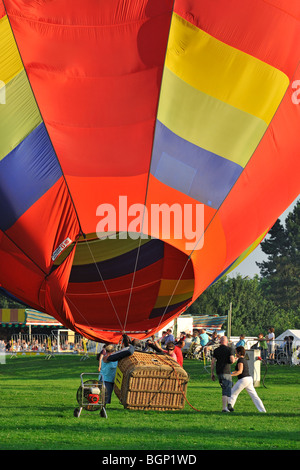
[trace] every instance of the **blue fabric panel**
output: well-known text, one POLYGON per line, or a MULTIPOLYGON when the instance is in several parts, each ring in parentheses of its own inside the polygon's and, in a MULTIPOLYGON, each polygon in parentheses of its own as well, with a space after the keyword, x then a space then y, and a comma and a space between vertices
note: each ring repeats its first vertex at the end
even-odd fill
POLYGON ((236 181, 243 170, 241 166, 233 162, 197 146, 183 139, 172 132, 165 126, 157 120, 154 142, 151 166, 151 173, 159 180, 165 184, 192 197, 193 199, 217 209, 221 204, 236 181))
POLYGON ((133 273, 135 269, 138 271, 162 259, 164 255, 164 242, 156 238, 141 246, 138 253, 138 248, 131 251, 111 259, 100 262, 86 265, 73 265, 72 268, 69 281, 70 283, 97 282, 102 280, 112 279, 133 273), (135 266, 137 257, 138 256, 137 266, 135 266))
POLYGON ((190 193, 193 182, 197 172, 197 170, 181 161, 176 159, 164 152, 162 152, 160 160, 158 162, 155 174, 155 177, 160 180, 163 180, 164 183, 186 194, 190 193), (180 178, 177 176, 180 175, 180 178))
POLYGON ((22 214, 28 209, 63 175, 47 132, 43 123, 37 127, 14 149, 5 157, 0 162, 0 228, 4 231, 11 227, 22 214))

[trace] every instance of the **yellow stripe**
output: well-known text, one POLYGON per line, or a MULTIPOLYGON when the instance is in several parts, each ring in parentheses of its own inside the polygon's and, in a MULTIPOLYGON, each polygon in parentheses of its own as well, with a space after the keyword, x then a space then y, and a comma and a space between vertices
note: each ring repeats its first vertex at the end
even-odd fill
POLYGON ((2 322, 5 323, 9 323, 10 321, 10 309, 2 309, 2 322))
POLYGON ((189 293, 193 291, 194 287, 194 281, 193 279, 187 280, 182 280, 178 282, 177 280, 162 279, 160 285, 158 296, 169 296, 173 294, 178 294, 189 293))
POLYGON ((183 80, 199 90, 244 111, 260 118, 269 124, 289 84, 289 78, 282 72, 252 56, 219 41, 177 15, 173 14, 166 59, 166 66, 183 80))
POLYGON ((255 150, 267 127, 266 123, 262 120, 200 91, 183 81, 167 68, 165 68, 163 78, 157 119, 177 135, 195 145, 234 162, 244 167, 255 150))
MULTIPOLYGON (((114 258, 121 255, 133 250, 137 248, 141 243, 141 246, 149 241, 149 239, 145 240, 133 240, 129 238, 129 234, 127 239, 121 239, 91 240, 87 243, 88 242, 81 242, 77 244, 73 265, 79 265, 92 264, 95 262, 99 262, 114 258)), ((61 257, 58 262, 61 263, 61 257)))
POLYGON ((20 323, 24 323, 26 318, 25 309, 18 309, 18 322, 20 323))
POLYGON ((192 297, 193 296, 193 292, 189 292, 184 294, 179 295, 175 295, 171 297, 171 302, 170 300, 170 296, 164 296, 158 297, 154 306, 154 308, 158 308, 165 307, 169 305, 173 305, 184 301, 192 297))
POLYGON ((230 268, 226 271, 222 277, 223 277, 230 273, 231 272, 239 265, 256 249, 268 232, 270 228, 268 228, 265 232, 248 247, 237 259, 230 268))
POLYGON ((0 21, 0 80, 7 83, 20 72, 23 68, 23 66, 18 50, 7 16, 3 16, 0 21))

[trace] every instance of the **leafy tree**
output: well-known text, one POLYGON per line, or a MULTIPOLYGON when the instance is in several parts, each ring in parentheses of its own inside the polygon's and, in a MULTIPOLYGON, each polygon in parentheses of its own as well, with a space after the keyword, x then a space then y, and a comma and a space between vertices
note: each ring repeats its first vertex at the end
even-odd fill
POLYGON ((24 305, 18 302, 12 298, 8 296, 7 296, 1 292, 0 293, 0 308, 4 309, 5 308, 12 308, 10 309, 17 308, 24 308, 24 305))
POLYGON ((235 277, 226 277, 222 278, 216 283, 207 289, 194 303, 186 312, 193 315, 211 315, 216 314, 220 316, 228 314, 230 303, 232 303, 232 325, 231 334, 235 336, 243 333, 247 335, 256 335, 260 332, 266 332, 270 326, 274 326, 274 318, 277 314, 280 319, 280 309, 273 302, 266 300, 263 294, 259 277, 257 275, 252 279, 238 275, 235 277))
POLYGON ((278 218, 265 240, 261 244, 261 248, 264 253, 268 255, 267 260, 260 263, 256 263, 259 267, 262 278, 262 288, 266 298, 271 300, 285 310, 292 310, 298 308, 300 301, 300 202, 298 202, 291 213, 287 216, 284 227, 278 218))

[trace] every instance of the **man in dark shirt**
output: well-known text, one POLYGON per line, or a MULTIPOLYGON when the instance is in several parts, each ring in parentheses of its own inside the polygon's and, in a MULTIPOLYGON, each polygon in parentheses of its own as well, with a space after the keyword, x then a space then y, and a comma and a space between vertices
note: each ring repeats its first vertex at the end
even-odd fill
POLYGON ((214 369, 216 364, 216 371, 222 391, 222 412, 229 412, 227 405, 228 405, 228 400, 231 396, 232 381, 231 374, 231 369, 230 365, 235 361, 233 349, 228 346, 228 340, 226 336, 222 336, 220 340, 220 346, 214 350, 213 357, 211 363, 211 377, 214 382, 215 380, 214 369))

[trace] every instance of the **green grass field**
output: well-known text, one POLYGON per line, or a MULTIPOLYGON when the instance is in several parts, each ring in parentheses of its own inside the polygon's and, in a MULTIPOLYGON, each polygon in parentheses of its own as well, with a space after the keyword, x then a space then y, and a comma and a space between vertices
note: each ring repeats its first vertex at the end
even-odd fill
POLYGON ((136 411, 124 409, 115 395, 107 409, 108 419, 101 418, 98 411, 90 412, 83 410, 79 419, 73 416, 73 412, 77 405, 76 393, 79 386, 81 373, 97 372, 97 363, 94 356, 82 362, 79 356, 57 356, 48 360, 41 356, 31 357, 19 356, 15 358, 6 358, 6 363, 0 365, 0 403, 1 407, 0 422, 0 450, 135 450, 158 451, 239 450, 300 450, 300 401, 300 366, 269 366, 265 381, 266 389, 262 385, 256 389, 267 410, 267 414, 258 413, 247 393, 243 392, 239 397, 233 413, 221 413, 221 391, 218 383, 210 381, 210 376, 199 361, 185 361, 184 366, 190 376, 188 387, 187 398, 190 404, 186 403, 183 410, 175 411, 136 411))

